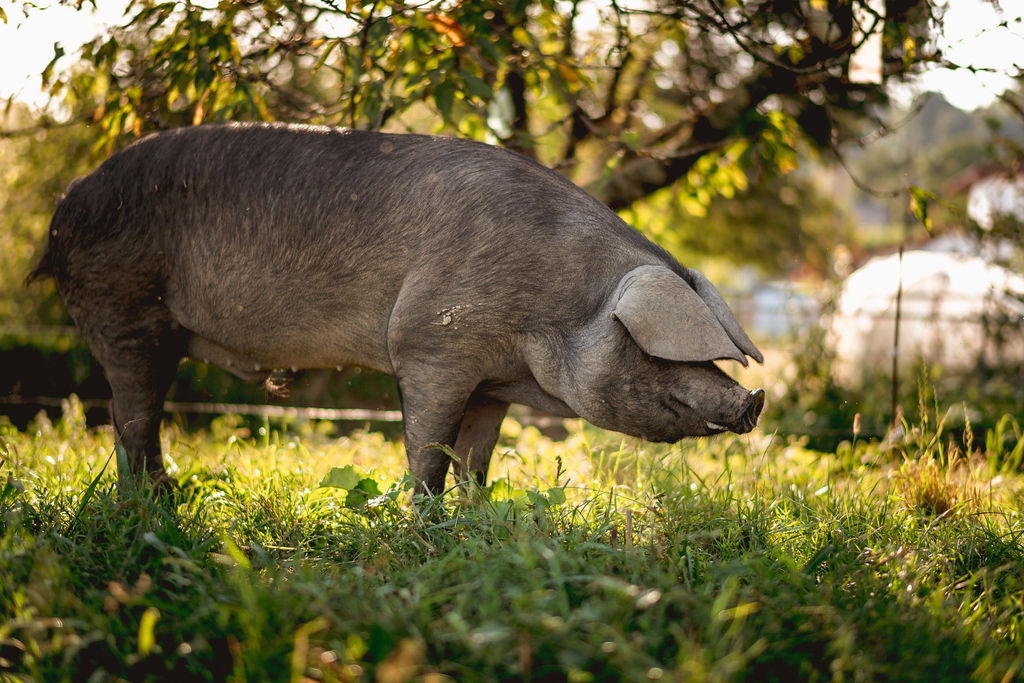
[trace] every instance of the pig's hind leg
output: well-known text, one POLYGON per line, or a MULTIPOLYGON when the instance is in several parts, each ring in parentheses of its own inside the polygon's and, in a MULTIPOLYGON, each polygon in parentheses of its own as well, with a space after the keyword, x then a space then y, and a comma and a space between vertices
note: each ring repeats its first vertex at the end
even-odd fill
POLYGON ((158 297, 136 289, 129 298, 97 296, 98 292, 88 293, 79 289, 65 297, 68 309, 94 355, 102 366, 112 391, 111 410, 116 439, 126 452, 129 472, 119 471, 119 478, 139 481, 147 476, 153 484, 162 487, 173 486, 175 482, 167 473, 162 460, 159 436, 164 400, 184 352, 184 335, 158 297))
POLYGON ((157 486, 175 485, 174 481, 164 469, 159 436, 165 396, 174 378, 181 355, 172 347, 155 345, 149 348, 134 348, 104 366, 112 392, 112 415, 115 432, 127 455, 129 474, 137 480, 146 475, 157 486))

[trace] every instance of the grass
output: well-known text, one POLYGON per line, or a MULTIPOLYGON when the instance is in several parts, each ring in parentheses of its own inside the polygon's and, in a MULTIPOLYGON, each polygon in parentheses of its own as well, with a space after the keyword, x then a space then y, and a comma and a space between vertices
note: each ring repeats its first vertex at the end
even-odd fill
POLYGON ((86 430, 80 408, 73 401, 54 425, 41 417, 27 433, 0 426, 0 680, 51 681, 399 681, 834 680, 1009 681, 1024 678, 1024 527, 1018 452, 1003 436, 1020 427, 1008 423, 984 444, 951 444, 937 420, 922 420, 895 449, 855 440, 823 454, 764 434, 654 446, 578 425, 562 443, 507 420, 492 469, 492 491, 451 491, 443 502, 410 502, 402 447, 370 432, 333 439, 316 423, 250 434, 230 417, 197 434, 166 427, 163 446, 182 488, 172 501, 117 490, 110 430, 86 430), (318 487, 333 468, 342 468, 344 488, 318 487), (356 479, 372 493, 351 495, 356 479))

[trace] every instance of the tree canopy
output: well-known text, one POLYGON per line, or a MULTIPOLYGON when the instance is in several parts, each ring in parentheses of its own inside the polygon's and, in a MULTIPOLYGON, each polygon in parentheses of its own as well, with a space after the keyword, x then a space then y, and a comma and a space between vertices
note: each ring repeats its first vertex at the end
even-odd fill
POLYGON ((490 0, 407 4, 396 0, 265 0, 258 2, 166 2, 130 0, 122 24, 84 46, 81 63, 65 74, 48 68, 44 81, 52 93, 70 103, 79 117, 101 125, 101 145, 112 148, 147 131, 216 120, 286 120, 388 130, 444 131, 504 144, 562 171, 616 210, 680 182, 697 211, 716 194, 745 189, 748 175, 786 172, 796 165, 798 147, 829 148, 856 134, 885 97, 883 86, 940 59, 931 37, 942 14, 933 0, 652 0, 648 2, 569 0, 490 0), (860 51, 878 51, 878 82, 863 83, 851 77, 851 58, 860 51))

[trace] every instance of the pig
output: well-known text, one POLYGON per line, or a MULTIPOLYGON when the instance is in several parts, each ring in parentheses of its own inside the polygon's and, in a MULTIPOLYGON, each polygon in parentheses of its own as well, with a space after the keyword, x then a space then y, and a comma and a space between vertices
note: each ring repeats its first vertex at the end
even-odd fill
POLYGON ((392 374, 399 390, 408 463, 420 492, 442 494, 451 460, 458 479, 483 482, 508 404, 524 404, 559 417, 581 417, 600 427, 659 442, 753 429, 764 404, 764 391, 745 389, 715 365, 715 360, 764 361, 713 285, 700 272, 687 268, 566 177, 510 150, 465 139, 269 123, 206 124, 156 133, 131 144, 70 185, 51 219, 48 248, 31 277, 52 276, 69 314, 110 381, 115 437, 126 453, 127 477, 173 487, 163 464, 159 439, 163 402, 180 362, 186 357, 221 366, 247 381, 267 381, 274 369, 360 366, 392 374))

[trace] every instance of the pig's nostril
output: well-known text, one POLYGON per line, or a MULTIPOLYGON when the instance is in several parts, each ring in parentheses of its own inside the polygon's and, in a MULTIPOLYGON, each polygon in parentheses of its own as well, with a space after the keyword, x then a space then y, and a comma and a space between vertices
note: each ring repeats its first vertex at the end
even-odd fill
POLYGON ((760 414, 763 408, 765 401, 765 393, 763 389, 757 389, 750 392, 751 403, 748 412, 756 419, 760 414))
POLYGON ((744 424, 750 429, 756 426, 758 418, 764 406, 765 400, 765 393, 763 389, 757 389, 750 392, 749 401, 743 419, 744 424))

